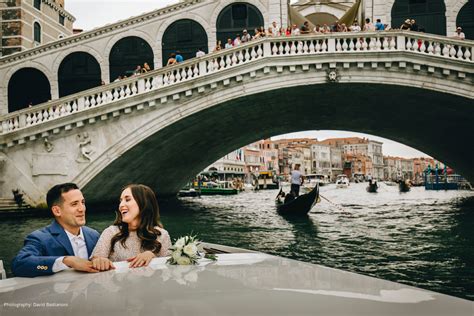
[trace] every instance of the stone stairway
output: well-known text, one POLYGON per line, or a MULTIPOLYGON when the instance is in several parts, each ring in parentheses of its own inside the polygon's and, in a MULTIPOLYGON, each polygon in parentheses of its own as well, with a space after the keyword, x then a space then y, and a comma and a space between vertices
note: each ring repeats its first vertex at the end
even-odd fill
POLYGON ((10 211, 23 210, 29 208, 29 206, 25 204, 21 208, 19 207, 18 206, 13 198, 0 198, 0 211, 10 211))

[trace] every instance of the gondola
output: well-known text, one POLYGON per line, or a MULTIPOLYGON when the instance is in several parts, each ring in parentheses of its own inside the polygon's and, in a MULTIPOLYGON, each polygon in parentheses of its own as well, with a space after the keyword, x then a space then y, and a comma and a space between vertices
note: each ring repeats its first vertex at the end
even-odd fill
MULTIPOLYGON (((292 200, 286 203, 280 202, 278 198, 276 201, 276 204, 278 213, 282 215, 307 215, 313 206, 317 203, 319 196, 319 188, 317 184, 313 189, 313 190, 306 194, 301 195, 295 199, 292 200)), ((279 197, 282 191, 280 189, 279 197)))
POLYGON ((402 192, 409 192, 410 190, 410 185, 408 184, 404 181, 400 181, 399 184, 399 191, 402 192))
POLYGON ((366 192, 372 193, 376 193, 378 188, 377 182, 369 182, 369 184, 366 189, 368 191, 366 192))

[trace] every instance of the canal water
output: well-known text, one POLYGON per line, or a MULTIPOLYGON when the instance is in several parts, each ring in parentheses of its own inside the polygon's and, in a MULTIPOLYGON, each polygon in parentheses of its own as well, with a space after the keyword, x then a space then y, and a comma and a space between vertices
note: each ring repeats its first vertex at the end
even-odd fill
MULTIPOLYGON (((173 239, 191 233, 196 234, 204 241, 256 250, 272 254, 372 276, 435 291, 467 299, 474 300, 474 192, 464 191, 426 191, 422 188, 413 188, 409 193, 398 193, 398 187, 381 184, 378 193, 366 193, 364 184, 352 184, 348 189, 339 189, 332 185, 321 187, 321 193, 324 199, 313 208, 307 218, 287 219, 276 214, 274 199, 278 191, 264 190, 257 192, 244 192, 234 196, 210 196, 199 198, 183 198, 177 201, 162 202, 160 206, 163 224, 173 239)), ((24 237, 30 232, 48 224, 52 219, 45 217, 2 219, 0 225, 0 255, 10 276, 10 261, 22 245, 24 237)), ((115 205, 101 210, 88 209, 87 218, 88 225, 100 231, 113 222, 115 205)))

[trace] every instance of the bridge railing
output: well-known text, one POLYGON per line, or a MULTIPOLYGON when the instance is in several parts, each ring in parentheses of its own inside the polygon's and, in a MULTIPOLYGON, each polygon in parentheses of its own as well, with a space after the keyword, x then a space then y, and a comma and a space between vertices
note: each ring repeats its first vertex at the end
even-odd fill
POLYGON ((265 58, 270 58, 284 56, 293 56, 327 54, 371 53, 380 51, 388 53, 393 52, 406 52, 436 56, 442 59, 456 60, 464 62, 471 66, 474 61, 474 41, 464 41, 420 33, 399 32, 338 33, 319 35, 308 35, 292 37, 273 37, 250 42, 240 46, 209 54, 199 58, 194 58, 180 64, 161 68, 144 74, 88 90, 69 96, 19 111, 0 117, 0 136, 26 128, 68 116, 83 111, 103 106, 158 89, 163 89, 169 86, 223 71, 250 62, 265 58))

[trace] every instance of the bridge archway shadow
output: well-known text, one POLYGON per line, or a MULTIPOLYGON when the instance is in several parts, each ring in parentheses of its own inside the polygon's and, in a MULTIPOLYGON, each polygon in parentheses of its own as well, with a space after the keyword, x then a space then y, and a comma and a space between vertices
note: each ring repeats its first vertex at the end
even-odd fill
MULTIPOLYGON (((219 104, 183 118, 168 126, 159 130, 122 154, 101 171, 85 185, 84 190, 89 202, 110 200, 115 201, 121 186, 133 182, 144 183, 155 189, 161 197, 173 195, 192 177, 221 157, 235 149, 261 139, 277 135, 306 130, 335 130, 361 132, 393 140, 425 152, 448 164, 469 179, 474 179, 474 171, 471 167, 471 158, 474 154, 474 147, 465 145, 465 135, 474 135, 474 110, 470 99, 430 90, 394 85, 354 83, 291 86, 251 95, 245 95, 219 104)), ((151 129, 157 122, 152 119, 146 123, 151 129)))
POLYGON ((26 108, 30 105, 34 105, 46 102, 51 99, 51 89, 49 80, 43 72, 35 68, 22 68, 13 75, 9 81, 8 86, 8 106, 9 112, 17 111, 26 108))

